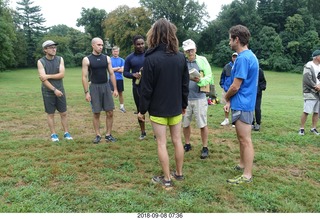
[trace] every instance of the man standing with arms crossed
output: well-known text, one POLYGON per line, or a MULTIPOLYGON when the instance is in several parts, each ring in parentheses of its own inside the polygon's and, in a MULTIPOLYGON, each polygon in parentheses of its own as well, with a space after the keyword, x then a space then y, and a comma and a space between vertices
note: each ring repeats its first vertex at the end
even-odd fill
POLYGON ((100 112, 105 110, 106 114, 106 131, 105 140, 108 142, 115 142, 116 140, 111 134, 113 122, 113 118, 114 102, 112 97, 110 85, 108 82, 108 78, 107 69, 110 75, 110 79, 114 87, 113 96, 117 98, 118 94, 115 76, 112 68, 111 61, 110 57, 102 54, 103 47, 103 43, 102 39, 98 38, 93 38, 91 43, 93 49, 92 54, 83 58, 82 63, 82 82, 86 101, 91 102, 91 105, 93 113, 93 124, 96 135, 95 140, 94 138, 93 143, 97 144, 101 141, 100 126, 100 112), (90 90, 89 86, 88 75, 90 79, 90 90))
POLYGON ((64 61, 62 57, 56 56, 57 46, 58 44, 50 40, 46 40, 42 45, 45 55, 45 56, 38 60, 37 65, 39 76, 39 78, 42 82, 42 92, 45 109, 47 116, 48 125, 50 129, 51 133, 51 140, 54 142, 59 142, 58 136, 56 133, 54 123, 54 114, 56 109, 59 111, 62 125, 64 130, 64 138, 67 140, 72 140, 72 138, 68 131, 67 114, 67 108, 66 97, 64 88, 63 84, 63 80, 65 71, 64 61))
MULTIPOLYGON (((124 86, 123 73, 125 60, 119 56, 120 49, 118 46, 114 46, 112 49, 112 54, 111 61, 113 70, 115 75, 117 86, 119 97, 120 107, 120 111, 124 113, 126 112, 125 108, 124 107, 124 98, 123 96, 124 86)), ((112 81, 108 81, 110 82, 111 90, 114 91, 113 84, 112 86, 112 81)))
POLYGON ((251 125, 253 121, 257 90, 259 64, 256 57, 252 51, 248 49, 249 40, 251 35, 247 27, 241 25, 237 25, 230 28, 229 33, 229 44, 232 50, 236 51, 238 54, 237 59, 232 69, 231 76, 232 83, 226 94, 225 98, 227 102, 223 109, 228 112, 231 108, 232 116, 232 122, 235 126, 237 135, 240 145, 240 163, 235 168, 234 170, 243 171, 243 174, 232 179, 226 180, 230 184, 235 184, 248 183, 252 182, 252 172, 254 155, 254 151, 251 136, 251 125))

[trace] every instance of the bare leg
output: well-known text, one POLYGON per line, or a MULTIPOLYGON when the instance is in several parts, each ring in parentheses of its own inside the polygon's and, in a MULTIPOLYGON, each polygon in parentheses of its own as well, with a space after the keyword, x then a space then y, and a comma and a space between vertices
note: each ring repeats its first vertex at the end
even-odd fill
POLYGON ((186 145, 187 144, 190 144, 191 128, 190 126, 189 126, 184 128, 183 127, 183 132, 185 140, 186 145))
POLYGON ((206 126, 200 129, 201 134, 202 144, 203 147, 207 147, 208 145, 208 127, 206 126))
POLYGON ((120 104, 124 104, 124 101, 123 92, 119 92, 119 100, 120 104))
POLYGON ((68 125, 67 116, 67 112, 62 112, 64 113, 60 113, 61 121, 62 127, 63 125, 64 132, 68 132, 68 125))
MULTIPOLYGON (((140 127, 141 133, 145 133, 145 122, 143 122, 139 120, 138 121, 140 127)), ((143 118, 145 119, 145 115, 143 118)))
POLYGON ((303 112, 301 116, 301 121, 300 128, 303 128, 304 130, 304 126, 306 122, 308 115, 307 113, 303 112))
POLYGON ((47 114, 47 120, 48 124, 51 134, 57 133, 55 132, 54 121, 54 114, 47 114))
POLYGON ((93 116, 93 124, 96 135, 97 135, 101 136, 100 131, 100 113, 94 113, 93 116))
POLYGON ((173 126, 170 126, 170 129, 171 139, 173 143, 175 152, 176 173, 176 174, 180 176, 183 175, 183 171, 182 170, 183 166, 184 154, 184 150, 181 137, 181 121, 180 123, 173 126))
POLYGON ((107 137, 109 135, 111 135, 113 123, 113 111, 107 111, 106 114, 106 133, 107 137))
POLYGON ((318 117, 319 119, 319 114, 317 113, 313 113, 312 120, 312 128, 316 128, 317 127, 318 117))
POLYGON ((252 142, 251 137, 251 124, 247 124, 242 122, 243 121, 238 120, 236 123, 236 131, 237 135, 240 145, 240 165, 241 167, 243 163, 244 171, 243 175, 248 179, 252 177, 252 172, 254 155, 254 151, 252 142))
POLYGON ((151 121, 154 133, 156 136, 158 151, 158 156, 162 170, 164 174, 164 180, 169 181, 170 179, 169 157, 168 154, 167 147, 166 142, 167 144, 166 135, 166 126, 164 125, 162 125, 152 122, 151 121))

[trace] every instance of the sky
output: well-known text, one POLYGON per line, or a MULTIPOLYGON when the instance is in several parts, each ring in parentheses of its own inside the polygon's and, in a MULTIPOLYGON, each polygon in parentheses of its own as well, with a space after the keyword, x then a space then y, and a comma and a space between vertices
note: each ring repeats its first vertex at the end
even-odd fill
MULTIPOLYGON (((96 7, 94 8, 103 9, 108 13, 115 9, 121 5, 126 5, 130 7, 139 7, 139 0, 30 0, 34 2, 31 6, 40 6, 42 15, 47 21, 43 24, 47 27, 60 24, 64 24, 71 27, 81 30, 82 29, 76 26, 76 20, 81 17, 81 8, 87 8, 85 9, 96 7)), ((211 20, 215 19, 221 10, 222 5, 230 4, 233 0, 198 0, 199 3, 205 3, 207 7, 207 11, 209 14, 211 20)), ((9 0, 11 8, 16 9, 16 2, 20 2, 22 0, 9 0)))

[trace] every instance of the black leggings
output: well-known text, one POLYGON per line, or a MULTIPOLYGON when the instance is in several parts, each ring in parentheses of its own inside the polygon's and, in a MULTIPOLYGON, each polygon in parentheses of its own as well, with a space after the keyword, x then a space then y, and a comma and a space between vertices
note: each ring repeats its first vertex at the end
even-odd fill
POLYGON ((261 108, 262 96, 262 92, 261 94, 257 93, 256 101, 255 110, 255 117, 253 121, 254 124, 255 122, 255 120, 257 124, 261 124, 261 108))

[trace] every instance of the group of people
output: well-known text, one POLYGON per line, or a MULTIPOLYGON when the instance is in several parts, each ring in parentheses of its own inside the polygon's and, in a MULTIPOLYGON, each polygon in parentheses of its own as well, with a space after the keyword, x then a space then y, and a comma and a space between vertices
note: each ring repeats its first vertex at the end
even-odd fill
MULTIPOLYGON (((200 158, 204 159, 209 157, 207 116, 208 104, 203 88, 213 83, 213 77, 210 65, 205 57, 196 54, 197 50, 195 42, 189 39, 182 43, 183 53, 179 51, 179 41, 176 35, 177 29, 174 24, 165 19, 161 18, 153 24, 147 35, 148 50, 145 51, 145 42, 143 37, 139 35, 133 38, 134 51, 124 61, 119 56, 119 47, 112 48, 113 58, 103 54, 103 41, 99 38, 92 38, 92 53, 82 59, 82 83, 86 101, 90 102, 93 114, 93 125, 95 133, 94 143, 99 143, 102 137, 100 130, 100 113, 105 110, 106 116, 106 131, 105 140, 111 142, 118 141, 112 135, 113 116, 114 104, 113 97, 119 97, 121 111, 125 112, 123 101, 123 76, 132 79, 132 91, 141 133, 139 139, 143 140, 146 136, 145 124, 147 112, 148 113, 157 145, 158 155, 163 175, 153 177, 152 181, 170 190, 173 186, 172 180, 184 180, 183 169, 184 153, 193 149, 190 142, 192 117, 194 116, 201 135, 202 147, 200 158), (170 172, 166 129, 168 125, 174 148, 176 169, 170 172), (198 76, 190 78, 189 74, 190 70, 199 72, 198 76), (185 139, 185 144, 182 143, 181 128, 185 139)), ((226 180, 231 184, 248 183, 252 181, 252 170, 254 151, 251 139, 251 129, 254 119, 254 111, 256 103, 259 66, 257 58, 248 47, 250 32, 245 26, 235 25, 229 31, 229 44, 231 49, 236 52, 237 56, 230 73, 229 88, 224 90, 225 105, 224 110, 226 114, 231 114, 240 145, 240 163, 234 167, 236 171, 243 171, 242 175, 226 180)), ((42 82, 42 90, 44 103, 51 132, 52 141, 60 141, 54 129, 54 111, 59 110, 63 127, 65 131, 64 137, 69 140, 73 139, 68 131, 66 115, 66 96, 63 88, 64 66, 62 57, 56 56, 56 43, 50 40, 43 43, 44 57, 38 61, 39 78, 42 82)))

